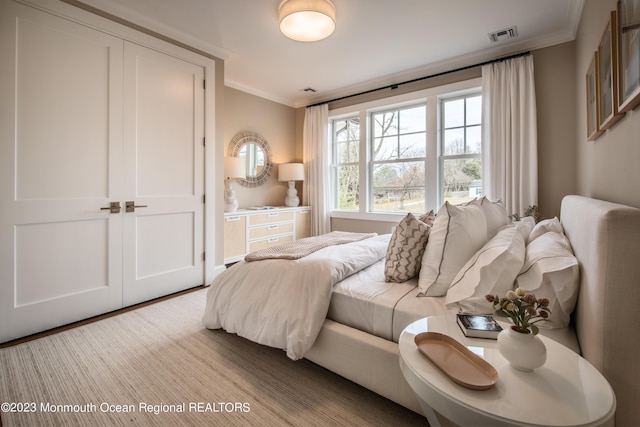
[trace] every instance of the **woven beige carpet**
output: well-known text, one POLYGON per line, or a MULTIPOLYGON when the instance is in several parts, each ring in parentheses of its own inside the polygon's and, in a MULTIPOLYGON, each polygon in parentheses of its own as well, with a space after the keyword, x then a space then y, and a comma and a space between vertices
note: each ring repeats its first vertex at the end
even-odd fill
POLYGON ((291 361, 282 350, 265 347, 226 332, 207 330, 200 322, 207 290, 203 289, 49 336, 0 350, 0 400, 3 404, 0 418, 2 426, 71 426, 136 425, 313 426, 349 426, 368 425, 393 426, 426 425, 426 419, 306 360, 291 361))

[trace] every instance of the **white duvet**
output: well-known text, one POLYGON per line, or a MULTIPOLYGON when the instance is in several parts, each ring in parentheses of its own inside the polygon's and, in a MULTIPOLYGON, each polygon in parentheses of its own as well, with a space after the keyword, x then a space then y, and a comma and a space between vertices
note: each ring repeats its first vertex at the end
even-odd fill
POLYGON ((333 285, 347 277, 385 257, 390 235, 382 235, 351 243, 327 247, 298 260, 273 259, 249 262, 242 261, 226 270, 215 278, 208 291, 203 322, 208 329, 223 329, 261 344, 286 350, 287 356, 294 360, 302 358, 314 342, 322 326, 328 311, 333 285))

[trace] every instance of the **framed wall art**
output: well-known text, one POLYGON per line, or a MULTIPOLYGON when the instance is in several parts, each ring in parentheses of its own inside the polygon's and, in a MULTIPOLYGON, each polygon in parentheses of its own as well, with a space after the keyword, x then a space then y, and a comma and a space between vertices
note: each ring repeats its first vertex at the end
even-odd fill
POLYGON ((590 141, 594 140, 603 133, 599 128, 598 101, 599 98, 598 93, 598 52, 596 51, 588 68, 586 75, 586 90, 587 124, 587 139, 590 141))
POLYGON ((616 19, 617 11, 612 11, 599 45, 597 58, 598 96, 599 127, 601 131, 609 128, 623 116, 618 112, 617 59, 617 30, 616 19))
POLYGON ((640 102, 640 0, 619 0, 617 7, 617 20, 618 56, 618 93, 619 111, 624 112, 628 111, 636 107, 640 102))

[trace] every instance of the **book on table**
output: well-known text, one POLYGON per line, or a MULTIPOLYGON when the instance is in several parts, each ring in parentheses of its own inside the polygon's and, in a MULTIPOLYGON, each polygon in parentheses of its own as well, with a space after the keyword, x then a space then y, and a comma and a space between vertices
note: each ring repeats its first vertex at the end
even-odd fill
POLYGON ((481 338, 496 339, 502 328, 494 318, 490 315, 484 315, 460 314, 457 314, 457 322, 465 336, 470 337, 481 338))

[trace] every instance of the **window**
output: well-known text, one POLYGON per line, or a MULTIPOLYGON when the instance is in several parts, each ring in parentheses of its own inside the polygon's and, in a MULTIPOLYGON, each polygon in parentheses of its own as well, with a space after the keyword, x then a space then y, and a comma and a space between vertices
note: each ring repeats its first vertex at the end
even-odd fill
POLYGON ((482 188, 481 173, 481 104, 481 95, 475 94, 460 97, 440 99, 440 107, 442 120, 441 133, 441 147, 442 199, 454 204, 463 203, 481 195, 482 188))
POLYGON ((425 205, 425 172, 426 150, 426 104, 416 106, 371 113, 371 138, 372 196, 370 202, 370 212, 417 212, 424 211, 425 205))
POLYGON ((359 157, 360 126, 358 116, 344 119, 336 120, 332 121, 333 133, 333 151, 337 188, 334 204, 337 209, 346 210, 353 210, 357 211, 359 208, 359 157))
POLYGON ((395 221, 408 212, 423 213, 430 209, 435 209, 446 200, 455 203, 463 202, 481 194, 481 109, 480 78, 469 81, 330 111, 332 158, 331 164, 333 197, 332 216, 395 221))

